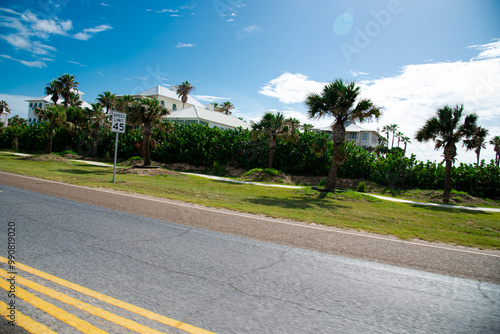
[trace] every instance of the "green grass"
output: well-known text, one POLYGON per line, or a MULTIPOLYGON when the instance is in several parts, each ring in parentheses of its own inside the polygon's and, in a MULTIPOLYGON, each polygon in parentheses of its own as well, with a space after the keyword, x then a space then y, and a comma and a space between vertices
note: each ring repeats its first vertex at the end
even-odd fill
POLYGON ((27 160, 7 154, 0 154, 0 170, 86 186, 108 188, 189 202, 214 207, 253 213, 267 216, 360 230, 382 234, 393 235, 403 239, 419 239, 481 248, 500 249, 500 213, 468 211, 457 208, 452 209, 387 202, 359 193, 351 192, 321 194, 310 188, 306 188, 298 190, 256 186, 211 180, 199 177, 182 175, 170 176, 143 176, 117 173, 115 183, 111 183, 112 177, 112 168, 93 166, 77 162, 42 162, 27 160))

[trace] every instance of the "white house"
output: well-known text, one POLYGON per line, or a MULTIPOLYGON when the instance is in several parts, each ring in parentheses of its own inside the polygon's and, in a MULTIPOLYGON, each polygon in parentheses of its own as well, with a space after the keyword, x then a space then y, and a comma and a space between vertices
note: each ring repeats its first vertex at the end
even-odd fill
POLYGON ((249 129, 251 125, 235 117, 214 111, 212 104, 207 104, 206 107, 192 106, 180 110, 174 111, 170 114, 165 116, 164 119, 181 123, 196 123, 224 129, 234 129, 240 127, 244 129, 249 129))
MULTIPOLYGON (((188 99, 184 108, 181 100, 175 91, 163 86, 159 85, 138 93, 131 96, 137 99, 145 97, 158 99, 161 105, 169 109, 172 112, 163 119, 183 123, 194 123, 205 124, 211 127, 216 127, 224 129, 234 129, 240 127, 244 129, 250 128, 249 124, 235 117, 214 111, 213 104, 204 105, 193 97, 188 95, 188 99)), ((119 95, 118 98, 124 95, 119 95)))
MULTIPOLYGON (((37 98, 26 100, 26 102, 29 102, 28 109, 28 124, 36 123, 40 122, 34 109, 38 108, 44 109, 48 106, 55 105, 51 99, 52 95, 48 95, 37 98)), ((82 102, 82 108, 91 108, 90 104, 82 100, 84 94, 84 93, 77 90, 73 90, 74 92, 79 94, 80 99, 82 102)), ((64 103, 64 99, 59 98, 56 105, 61 105, 64 103)))
MULTIPOLYGON (((349 123, 346 127, 346 139, 355 143, 355 144, 364 148, 375 147, 379 144, 379 132, 372 130, 364 129, 354 123, 349 123)), ((332 134, 332 127, 323 127, 321 128, 314 128, 311 130, 318 133, 320 132, 324 132, 330 135, 332 134)))
POLYGON ((1 113, 0 114, 0 126, 7 127, 8 123, 8 119, 10 112, 10 111, 5 110, 1 113))
MULTIPOLYGON (((151 98, 155 98, 160 101, 160 104, 165 107, 172 111, 175 111, 183 108, 183 104, 175 91, 163 86, 159 85, 139 93, 132 95, 134 98, 139 99, 144 97, 151 98)), ((185 105, 185 108, 193 106, 204 108, 204 105, 198 101, 193 97, 188 95, 188 99, 185 105)), ((122 95, 116 97, 122 97, 122 95)))

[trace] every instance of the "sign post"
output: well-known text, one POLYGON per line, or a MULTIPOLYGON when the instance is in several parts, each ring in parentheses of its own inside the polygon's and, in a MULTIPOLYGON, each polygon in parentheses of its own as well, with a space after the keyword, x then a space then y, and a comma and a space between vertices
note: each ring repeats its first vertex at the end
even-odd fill
POLYGON ((112 115, 112 120, 111 131, 116 133, 115 146, 114 159, 113 178, 112 182, 114 183, 115 181, 116 165, 117 159, 117 155, 118 139, 119 133, 125 133, 126 126, 126 113, 118 112, 113 110, 112 115))

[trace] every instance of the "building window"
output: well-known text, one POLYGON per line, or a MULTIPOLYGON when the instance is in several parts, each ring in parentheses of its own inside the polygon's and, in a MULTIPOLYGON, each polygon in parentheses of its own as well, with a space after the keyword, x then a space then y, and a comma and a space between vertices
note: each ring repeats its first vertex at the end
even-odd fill
POLYGON ((164 107, 165 107, 165 103, 162 99, 161 101, 161 105, 164 107))
POLYGON ((363 133, 363 141, 367 141, 368 139, 368 134, 367 133, 363 133))
POLYGON ((178 109, 177 108, 176 104, 173 104, 172 110, 174 111, 178 109))
POLYGON ((30 108, 34 107, 33 106, 33 103, 30 103, 30 108))
POLYGON ((356 140, 357 136, 357 133, 350 133, 349 135, 349 139, 352 140, 356 140))

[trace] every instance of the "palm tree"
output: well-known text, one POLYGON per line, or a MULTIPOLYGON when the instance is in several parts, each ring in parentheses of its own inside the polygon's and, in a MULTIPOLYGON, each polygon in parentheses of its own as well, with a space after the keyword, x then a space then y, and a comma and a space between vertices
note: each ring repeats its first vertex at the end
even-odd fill
POLYGON ((392 139, 391 150, 394 146, 395 134, 398 129, 398 125, 396 124, 392 124, 388 127, 390 127, 390 131, 392 132, 392 139))
POLYGON ((477 126, 472 135, 469 139, 465 139, 463 143, 467 150, 471 150, 474 149, 476 154, 477 160, 477 165, 479 165, 480 159, 480 153, 482 148, 486 148, 486 138, 488 135, 488 130, 480 126, 477 126))
POLYGON ((325 86, 321 95, 316 93, 311 93, 307 98, 305 103, 309 108, 308 114, 310 118, 321 118, 325 116, 329 116, 334 118, 332 125, 332 137, 334 145, 334 151, 330 170, 327 182, 324 189, 330 191, 334 191, 335 189, 338 165, 345 161, 347 155, 344 148, 346 132, 345 123, 347 122, 360 121, 358 122, 368 121, 374 118, 378 119, 381 113, 380 107, 375 106, 369 99, 361 99, 356 104, 360 91, 360 87, 353 82, 345 83, 340 79, 337 80, 325 86))
POLYGON ((90 135, 93 142, 91 155, 95 157, 97 154, 98 138, 101 127, 106 124, 107 114, 103 112, 103 105, 99 103, 91 103, 91 108, 86 107, 84 111, 85 115, 87 119, 90 130, 90 135))
POLYGON ((189 93, 195 88, 187 81, 184 82, 182 82, 181 85, 177 86, 176 91, 176 92, 179 98, 180 97, 183 104, 183 108, 185 108, 185 103, 187 102, 189 93))
POLYGON ((49 82, 45 88, 45 94, 51 96, 51 99, 55 106, 57 106, 57 103, 61 94, 62 88, 62 84, 59 80, 54 79, 50 82, 49 82))
POLYGON ((215 109, 215 106, 214 109, 215 110, 222 113, 228 115, 232 114, 231 110, 235 108, 230 101, 227 101, 222 104, 223 105, 218 105, 216 109, 215 109))
MULTIPOLYGON (((411 143, 411 138, 410 138, 406 136, 402 136, 401 139, 401 141, 404 145, 404 154, 406 154, 407 144, 410 143, 411 143)), ((398 146, 399 148, 399 145, 398 146)))
POLYGON ((134 125, 142 125, 143 138, 142 153, 145 167, 151 166, 150 151, 150 143, 152 131, 154 127, 161 126, 162 117, 170 113, 170 112, 167 108, 163 107, 157 99, 142 98, 141 100, 127 103, 124 108, 127 113, 127 122, 134 125))
POLYGON ((398 140, 398 147, 399 149, 400 143, 401 141, 404 136, 404 134, 403 133, 398 131, 396 135, 396 136, 398 140))
POLYGON ((6 113, 10 113, 10 108, 8 107, 8 103, 6 101, 2 100, 0 102, 0 114, 6 112, 6 113))
POLYGON ((386 143, 388 148, 389 137, 391 130, 391 125, 385 125, 384 127, 383 125, 382 133, 385 133, 386 135, 386 143))
POLYGON ((57 80, 61 83, 61 87, 60 94, 64 100, 63 105, 65 110, 70 105, 71 93, 77 90, 79 83, 75 81, 75 79, 74 75, 66 74, 62 74, 57 80))
POLYGON ((443 196, 443 202, 448 203, 450 198, 451 190, 451 168, 457 154, 457 149, 456 144, 464 139, 468 139, 472 136, 473 132, 476 127, 477 118, 477 114, 470 114, 465 116, 463 123, 461 121, 463 114, 463 105, 457 105, 453 108, 447 105, 437 110, 437 114, 426 121, 425 125, 417 131, 415 139, 421 142, 426 142, 432 139, 435 143, 435 149, 444 148, 445 174, 445 180, 443 196))
MULTIPOLYGON (((70 105, 66 111, 66 120, 63 125, 66 130, 67 130, 68 134, 68 142, 67 149, 72 151, 72 141, 75 134, 80 133, 83 127, 84 121, 84 115, 81 107, 77 106, 70 105)), ((74 94, 78 97, 79 98, 78 94, 74 94)), ((79 103, 81 106, 81 101, 79 103)))
POLYGON ((116 95, 114 94, 112 94, 108 91, 103 92, 103 93, 98 95, 97 101, 102 104, 103 107, 106 108, 106 114, 109 114, 110 109, 114 108, 115 107, 115 103, 116 95))
POLYGON ((495 162, 497 167, 499 167, 500 157, 500 136, 496 136, 492 138, 489 143, 494 146, 494 150, 496 154, 495 157, 495 162))
POLYGON ((135 100, 131 95, 125 95, 115 100, 115 106, 116 110, 122 112, 126 112, 126 109, 128 105, 132 104, 135 100))
POLYGON ((68 103, 68 107, 81 107, 83 103, 84 102, 80 99, 80 95, 79 94, 72 91, 69 96, 68 103))
POLYGON ((286 124, 285 119, 283 114, 281 113, 274 114, 270 112, 266 112, 260 121, 252 125, 252 133, 254 137, 260 137, 265 136, 269 138, 269 151, 268 168, 272 168, 273 165, 274 151, 276 147, 278 138, 286 135, 289 130, 286 124))
POLYGON ((47 146, 46 153, 50 154, 52 149, 52 141, 57 129, 65 123, 66 119, 66 113, 64 109, 60 106, 49 106, 43 109, 36 107, 35 111, 40 120, 48 121, 48 141, 47 146))

